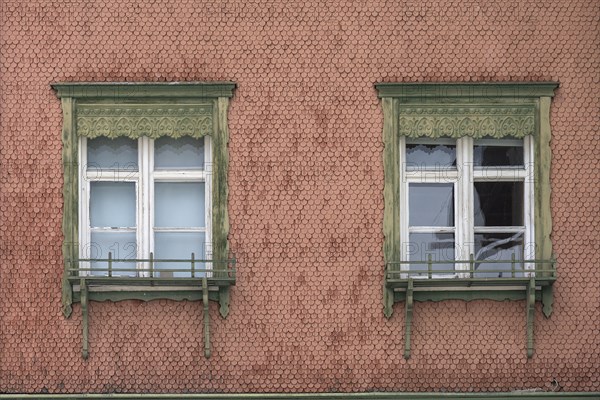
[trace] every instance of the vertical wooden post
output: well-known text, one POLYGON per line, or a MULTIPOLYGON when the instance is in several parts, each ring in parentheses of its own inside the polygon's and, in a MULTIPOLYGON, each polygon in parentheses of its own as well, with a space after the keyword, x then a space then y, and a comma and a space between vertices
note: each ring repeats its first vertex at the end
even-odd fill
POLYGON ((474 268, 475 270, 474 263, 474 257, 473 253, 470 253, 469 258, 469 277, 472 278, 474 277, 474 268))
POLYGON ((411 352, 411 332, 412 328, 413 308, 413 279, 409 277, 406 291, 405 310, 405 341, 404 358, 409 360, 411 352))
MULTIPOLYGON (((399 210, 400 204, 399 188, 400 180, 398 126, 398 100, 391 98, 382 98, 383 120, 383 139, 384 189, 383 193, 384 203, 383 229, 384 241, 383 245, 384 265, 384 273, 390 262, 398 261, 400 256, 400 214, 399 210)), ((384 275, 383 292, 383 301, 384 315, 389 319, 393 313, 394 295, 393 289, 387 287, 384 275)))
POLYGON ((428 278, 431 279, 432 277, 432 255, 430 254, 428 254, 427 266, 428 272, 428 278))
POLYGON ((80 297, 82 312, 82 356, 86 361, 89 355, 89 351, 88 346, 89 346, 88 339, 88 292, 86 283, 85 279, 80 279, 80 297))
POLYGON ((515 274, 516 270, 515 261, 516 258, 515 253, 512 253, 511 258, 511 274, 512 278, 515 278, 515 274))
POLYGON ((195 278, 195 255, 192 251, 191 256, 191 277, 194 278, 195 278))
POLYGON ((72 310, 72 302, 73 292, 71 284, 68 278, 73 274, 68 270, 79 266, 79 263, 75 261, 79 256, 77 247, 78 237, 78 146, 75 118, 75 112, 76 100, 71 97, 66 96, 61 98, 61 102, 63 114, 62 145, 63 143, 62 155, 64 174, 63 199, 64 203, 63 208, 63 216, 62 227, 64 238, 63 247, 64 267, 62 283, 62 310, 65 317, 70 317, 72 310))
POLYGON ((534 351, 534 332, 535 292, 535 278, 531 277, 529 283, 527 287, 527 357, 532 359, 534 351))
POLYGON ((206 358, 209 358, 211 356, 210 337, 210 325, 209 306, 208 285, 206 275, 202 279, 203 302, 204 320, 204 353, 206 358))

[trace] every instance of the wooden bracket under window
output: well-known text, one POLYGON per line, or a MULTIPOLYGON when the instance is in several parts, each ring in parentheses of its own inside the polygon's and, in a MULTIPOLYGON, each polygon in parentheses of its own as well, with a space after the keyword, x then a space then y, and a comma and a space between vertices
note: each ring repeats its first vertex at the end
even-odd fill
POLYGON ((87 285, 85 279, 80 279, 80 289, 82 316, 82 357, 87 360, 89 355, 88 328, 88 292, 87 285))
POLYGON ((408 280, 408 285, 406 290, 405 311, 405 339, 404 358, 409 360, 410 356, 410 344, 411 332, 413 313, 413 293, 414 287, 413 280, 412 278, 408 280))
MULTIPOLYGON (((201 300, 203 311, 203 324, 204 354, 207 359, 211 356, 211 345, 210 324, 209 301, 220 301, 220 311, 228 310, 230 286, 235 284, 235 268, 208 270, 191 268, 191 277, 185 278, 152 276, 143 278, 127 276, 113 276, 110 272, 106 275, 92 275, 70 278, 71 283, 79 283, 79 291, 75 293, 75 299, 81 303, 82 317, 82 357, 87 360, 89 355, 89 304, 90 300, 99 301, 116 301, 130 299, 136 299, 146 301, 157 299, 188 300, 201 300), (201 291, 195 290, 173 290, 173 288, 181 285, 201 287, 201 291), (119 288, 133 287, 144 288, 148 290, 123 291, 119 288), (102 287, 103 291, 94 291, 90 289, 102 287), (110 291, 110 287, 114 287, 114 291, 110 291), (216 291, 210 289, 217 287, 216 291)), ((228 260, 228 262, 234 264, 236 260, 228 260)), ((110 265, 107 270, 111 270, 110 265)))
POLYGON ((393 303, 405 301, 405 319, 404 358, 409 359, 411 355, 411 339, 414 305, 414 301, 438 301, 456 299, 468 301, 480 299, 485 299, 501 301, 506 300, 526 300, 526 353, 528 358, 532 358, 534 353, 534 330, 535 304, 536 300, 541 300, 545 317, 549 317, 552 311, 552 286, 557 277, 555 264, 556 260, 525 260, 521 262, 536 265, 535 269, 515 271, 511 272, 511 277, 501 278, 494 278, 476 277, 477 270, 464 271, 470 277, 457 279, 440 278, 414 279, 413 275, 418 275, 420 271, 408 271, 397 268, 402 262, 390 263, 385 274, 384 303, 384 313, 389 318, 393 311, 393 303), (416 290, 420 288, 428 290, 416 290))

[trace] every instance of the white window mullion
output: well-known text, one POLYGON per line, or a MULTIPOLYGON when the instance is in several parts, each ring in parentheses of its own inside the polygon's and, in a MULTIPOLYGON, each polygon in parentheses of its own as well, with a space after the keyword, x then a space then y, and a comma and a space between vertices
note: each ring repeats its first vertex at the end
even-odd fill
MULTIPOLYGON (((212 224, 212 178, 213 174, 212 155, 212 142, 210 136, 205 136, 204 141, 205 177, 205 227, 206 231, 205 240, 205 253, 204 257, 207 259, 213 259, 212 224)), ((211 262, 206 262, 206 269, 212 269, 213 266, 211 262)), ((207 274, 207 277, 212 277, 212 274, 207 274)))
MULTIPOLYGON (((139 187, 138 216, 138 230, 137 234, 138 246, 138 258, 148 258, 152 248, 152 237, 151 233, 152 221, 151 204, 153 185, 151 178, 153 162, 152 140, 146 137, 141 137, 139 144, 139 148, 140 178, 138 183, 139 187)), ((140 262, 136 267, 141 270, 139 276, 150 276, 147 271, 149 267, 148 263, 140 262)))
MULTIPOLYGON (((524 162, 525 166, 524 193, 524 208, 525 212, 524 219, 525 229, 524 252, 523 257, 526 259, 535 259, 536 255, 535 246, 535 216, 534 212, 535 208, 535 184, 534 155, 533 136, 526 136, 524 139, 524 162)), ((527 262, 524 269, 535 269, 536 265, 527 262)))
MULTIPOLYGON (((473 227, 474 222, 473 199, 473 139, 468 137, 457 140, 457 163, 459 166, 459 175, 457 185, 458 187, 456 200, 458 204, 456 214, 456 245, 457 249, 456 254, 456 258, 460 260, 468 260, 473 251, 474 236, 473 227)), ((469 269, 469 264, 456 264, 456 270, 465 270, 469 269)), ((466 278, 469 274, 462 274, 461 277, 466 278)))

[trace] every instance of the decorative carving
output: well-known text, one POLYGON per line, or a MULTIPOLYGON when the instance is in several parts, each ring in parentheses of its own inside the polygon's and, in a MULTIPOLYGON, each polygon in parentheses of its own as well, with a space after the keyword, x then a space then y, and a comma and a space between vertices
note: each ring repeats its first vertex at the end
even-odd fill
POLYGON ((410 105, 402 104, 399 108, 398 130, 400 136, 415 137, 451 137, 455 138, 467 136, 477 138, 487 137, 502 138, 507 136, 521 138, 535 133, 535 108, 531 105, 524 106, 516 105, 505 106, 501 105, 487 106, 461 106, 453 105, 449 106, 437 104, 433 105, 410 105))
POLYGON ((212 133, 213 125, 212 108, 211 104, 201 105, 128 105, 119 104, 115 105, 79 105, 77 112, 77 135, 92 138, 103 136, 114 138, 123 136, 136 139, 142 136, 153 138, 165 136, 176 138, 187 136, 199 138, 212 133))

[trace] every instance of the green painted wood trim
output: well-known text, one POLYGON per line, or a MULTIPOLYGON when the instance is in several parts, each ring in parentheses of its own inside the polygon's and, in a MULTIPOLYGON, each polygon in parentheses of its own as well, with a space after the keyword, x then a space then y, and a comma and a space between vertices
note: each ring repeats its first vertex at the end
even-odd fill
MULTIPOLYGON (((397 100, 389 98, 384 98, 382 102, 384 120, 383 127, 383 137, 384 147, 383 151, 384 181, 384 208, 383 227, 384 241, 383 245, 384 265, 397 259, 400 252, 400 233, 399 226, 400 222, 399 201, 399 150, 398 135, 397 100)), ((389 318, 393 312, 393 303, 394 297, 393 292, 384 282, 383 289, 383 304, 385 316, 389 318)))
MULTIPOLYGON (((138 300, 147 302, 157 300, 190 301, 200 301, 204 298, 202 291, 196 290, 175 290, 145 291, 136 291, 126 292, 120 291, 96 292, 88 290, 88 297, 89 301, 103 302, 108 301, 116 302, 128 300, 138 300)), ((210 301, 219 301, 219 291, 209 290, 208 296, 210 301)), ((73 302, 80 302, 81 299, 80 292, 74 292, 73 297, 73 302)))
POLYGON ((202 292, 203 314, 203 322, 204 350, 204 354, 206 358, 210 358, 211 354, 210 329, 209 299, 209 292, 207 279, 205 276, 202 280, 202 292))
MULTIPOLYGON (((442 104, 442 107, 448 107, 446 100, 453 98, 474 107, 486 104, 490 107, 496 107, 486 102, 511 101, 522 99, 528 100, 523 105, 518 102, 513 105, 518 108, 533 106, 535 146, 535 161, 534 173, 536 198, 535 211, 536 258, 553 259, 551 239, 550 178, 550 102, 559 83, 553 82, 528 83, 383 83, 375 85, 382 99, 384 118, 384 229, 384 255, 386 262, 400 254, 398 249, 393 249, 392 239, 398 234, 400 218, 397 208, 398 201, 393 196, 399 192, 397 154, 392 153, 398 149, 396 138, 390 132, 399 132, 400 123, 393 125, 403 108, 416 106, 402 103, 406 100, 419 100, 424 104, 442 104), (392 100, 398 101, 390 108, 392 100)), ((387 316, 391 315, 391 297, 388 285, 384 285, 384 311, 387 316)), ((543 299, 545 303, 545 315, 550 315, 552 307, 552 290, 546 290, 543 299)), ((541 267, 549 270, 551 266, 545 264, 541 267)), ((553 273, 547 273, 544 277, 550 277, 553 273)))
POLYGON ((434 138, 445 137, 458 138, 466 136, 476 138, 491 137, 495 138, 512 137, 522 138, 528 135, 535 135, 535 104, 506 104, 502 105, 492 104, 441 104, 437 103, 419 104, 400 103, 399 110, 398 135, 408 137, 425 137, 434 138))
POLYGON ((543 307, 543 312, 546 318, 550 317, 552 313, 553 299, 553 286, 544 286, 546 287, 542 287, 541 299, 543 307))
POLYGON ((213 102, 203 99, 194 104, 167 104, 163 103, 151 104, 144 102, 133 104, 128 103, 110 104, 101 104, 97 103, 79 104, 77 108, 77 130, 78 136, 87 138, 106 137, 112 138, 123 137, 134 139, 145 136, 155 139, 160 137, 167 136, 175 139, 186 136, 197 138, 212 134, 213 118, 213 102))
POLYGON ((404 358, 409 360, 411 352, 411 341, 412 321, 413 317, 414 297, 413 279, 409 279, 408 286, 405 293, 405 337, 404 358))
MULTIPOLYGON (((229 99, 221 97, 217 101, 216 112, 212 145, 213 145, 213 176, 212 180, 213 186, 212 224, 213 240, 213 258, 219 260, 225 260, 229 259, 228 239, 229 229, 228 202, 228 165, 229 161, 228 150, 229 133, 227 119, 229 99)), ((225 318, 229 312, 230 291, 229 287, 221 287, 219 291, 220 312, 221 316, 225 318)), ((213 268, 219 269, 228 267, 225 265, 217 265, 213 268)))
POLYGON ((0 394, 0 400, 33 399, 113 399, 142 400, 146 399, 159 400, 188 399, 209 400, 221 400, 226 399, 239 400, 246 399, 285 400, 289 399, 306 400, 396 400, 408 400, 412 399, 419 400, 458 399, 483 400, 493 399, 498 400, 527 399, 547 400, 554 399, 567 400, 590 399, 600 399, 600 392, 543 392, 523 390, 524 391, 506 392, 471 393, 425 392, 421 393, 409 392, 330 393, 224 393, 216 394, 212 393, 200 394, 191 393, 181 394, 136 394, 132 393, 124 394, 117 393, 103 394, 0 394))
MULTIPOLYGON (((182 136, 167 129, 188 118, 186 109, 196 117, 209 118, 198 129, 194 128, 183 134, 194 137, 208 134, 212 136, 213 156, 213 207, 212 211, 213 233, 213 247, 214 259, 226 260, 229 252, 227 240, 229 229, 227 205, 228 138, 227 115, 229 100, 236 86, 234 82, 186 82, 164 83, 56 83, 51 85, 61 100, 63 112, 63 154, 64 174, 63 247, 64 267, 62 283, 62 298, 63 312, 66 317, 71 316, 73 300, 80 301, 81 295, 73 293, 70 260, 78 260, 78 136, 96 137, 99 131, 110 137, 138 135, 146 132, 151 137, 168 135, 174 137, 182 136), (79 133, 77 124, 78 106, 87 117, 104 117, 93 113, 103 112, 111 114, 114 108, 135 114, 139 112, 145 115, 131 116, 140 120, 146 117, 144 112, 156 113, 157 118, 165 117, 164 112, 178 114, 182 110, 181 121, 164 121, 164 118, 150 131, 141 130, 129 132, 125 125, 118 127, 124 129, 108 129, 104 120, 101 127, 86 135, 84 128, 79 133)), ((96 301, 135 299, 146 300, 166 298, 177 300, 201 300, 197 294, 177 291, 155 292, 116 292, 89 292, 88 299, 96 301)), ((229 287, 219 286, 219 294, 210 290, 209 299, 220 302, 220 314, 225 317, 229 310, 229 287)), ((227 265, 216 264, 212 267, 226 269, 227 265)), ((114 127, 123 119, 114 117, 114 127)), ((90 122, 95 126, 100 122, 95 120, 90 122)))
MULTIPOLYGON (((468 291, 460 291, 456 290, 452 291, 444 291, 440 290, 430 291, 417 291, 419 290, 413 292, 413 300, 420 302, 432 301, 434 302, 450 300, 460 300, 468 302, 480 300, 503 301, 525 300, 527 297, 525 290, 513 290, 491 291, 484 290, 468 291)), ((401 302, 405 301, 406 295, 406 291, 394 291, 394 298, 395 302, 401 302)), ((536 293, 536 301, 541 300, 541 295, 538 290, 536 293)))
POLYGON ((463 83, 455 82, 457 83, 380 83, 374 84, 380 98, 391 97, 401 99, 437 99, 460 98, 466 99, 477 98, 511 98, 515 99, 528 98, 538 98, 542 96, 550 97, 554 96, 554 91, 558 86, 558 82, 497 82, 463 83))
POLYGON ((80 285, 80 295, 82 315, 82 356, 84 360, 87 360, 89 355, 89 349, 88 332, 89 328, 88 321, 88 299, 88 291, 87 286, 85 280, 81 280, 80 285))
POLYGON ((68 279, 71 266, 71 261, 78 257, 78 156, 78 145, 75 124, 75 100, 71 98, 62 98, 61 103, 63 115, 62 143, 63 175, 64 182, 63 187, 63 220, 62 224, 63 236, 63 243, 62 250, 64 263, 64 267, 62 280, 62 312, 68 319, 72 312, 72 288, 68 279))
MULTIPOLYGON (((534 212, 535 228, 536 258, 541 259, 551 259, 554 257, 552 247, 551 237, 552 227, 551 204, 551 187, 550 182, 551 160, 551 150, 550 145, 551 137, 550 114, 550 109, 551 97, 542 97, 539 101, 539 131, 535 146, 534 188, 535 194, 535 208, 534 212)), ((551 312, 551 302, 548 306, 550 314, 551 312)))
POLYGON ((65 97, 85 99, 107 99, 116 100, 126 98, 211 98, 232 97, 236 84, 228 81, 222 81, 220 82, 163 82, 159 83, 139 82, 62 82, 54 83, 50 86, 57 91, 57 96, 61 98, 65 97))
POLYGON ((534 330, 535 308, 536 293, 535 286, 535 278, 531 277, 527 290, 527 299, 526 322, 526 328, 527 358, 532 358, 534 353, 534 330))

